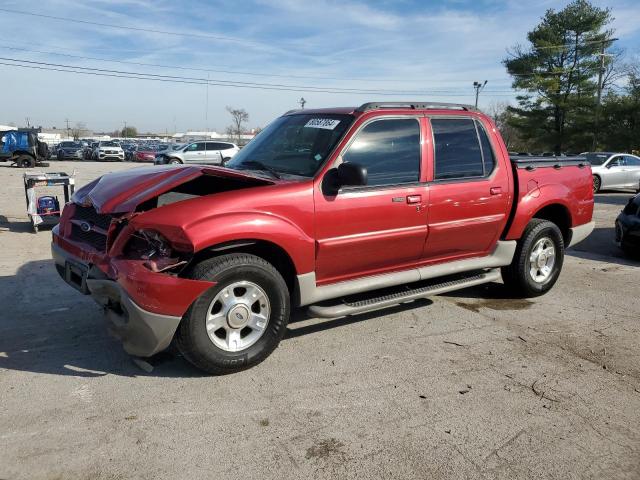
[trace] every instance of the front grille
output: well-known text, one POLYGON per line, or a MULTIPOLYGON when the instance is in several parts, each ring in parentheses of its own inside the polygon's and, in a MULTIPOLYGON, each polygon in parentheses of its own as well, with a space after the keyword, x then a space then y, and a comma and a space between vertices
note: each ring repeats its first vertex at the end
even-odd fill
MULTIPOLYGON (((99 214, 93 206, 87 207, 76 204, 74 215, 71 220, 75 220, 88 223, 92 227, 94 226, 106 232, 110 225, 112 219, 112 215, 103 214, 99 214)), ((73 223, 71 233, 71 239, 88 244, 99 251, 106 251, 107 236, 93 229, 85 232, 80 225, 73 223)))

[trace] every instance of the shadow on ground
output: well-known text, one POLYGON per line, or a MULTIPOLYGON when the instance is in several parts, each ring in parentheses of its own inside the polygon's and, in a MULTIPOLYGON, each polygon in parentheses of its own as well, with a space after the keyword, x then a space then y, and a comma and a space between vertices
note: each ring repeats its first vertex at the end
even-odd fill
POLYGON ((0 231, 7 231, 17 233, 24 233, 33 232, 32 226, 30 221, 19 221, 11 220, 7 217, 3 215, 0 215, 0 231))
POLYGON ((615 242, 615 230, 612 223, 612 227, 601 227, 595 228, 591 235, 581 242, 566 251, 566 255, 584 259, 597 260, 602 257, 607 257, 606 262, 626 266, 640 266, 640 261, 626 255, 615 242))
POLYGON ((594 200, 596 204, 614 205, 618 205, 622 207, 627 204, 628 200, 636 195, 633 191, 623 192, 617 191, 619 192, 608 192, 598 193, 594 195, 594 200))
MULTIPOLYGON (((0 325, 0 369, 6 369, 67 376, 92 377, 107 375, 173 377, 199 377, 205 375, 183 359, 173 344, 168 350, 145 360, 153 369, 149 373, 138 366, 122 348, 119 342, 109 336, 100 307, 88 296, 84 296, 64 283, 59 277, 51 260, 41 260, 25 263, 14 275, 0 277, 0 305, 4 306, 0 325)), ((419 300, 414 302, 373 312, 330 320, 311 319, 303 310, 295 311, 283 341, 364 321, 381 316, 430 305, 430 300, 419 300)))

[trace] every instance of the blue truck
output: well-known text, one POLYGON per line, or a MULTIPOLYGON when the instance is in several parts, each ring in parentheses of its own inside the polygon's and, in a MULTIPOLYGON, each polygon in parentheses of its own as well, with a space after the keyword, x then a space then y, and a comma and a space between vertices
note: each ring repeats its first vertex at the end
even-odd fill
POLYGON ((0 161, 9 161, 21 168, 31 168, 37 166, 49 166, 45 162, 49 156, 49 150, 47 144, 38 140, 37 133, 31 130, 12 130, 0 132, 0 161))

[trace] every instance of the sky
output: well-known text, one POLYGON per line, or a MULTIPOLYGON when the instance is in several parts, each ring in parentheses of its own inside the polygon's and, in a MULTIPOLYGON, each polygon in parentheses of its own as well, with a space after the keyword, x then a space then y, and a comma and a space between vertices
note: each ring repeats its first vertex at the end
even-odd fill
MULTIPOLYGON (((420 0, 200 0, 80 0, 0 0, 0 63, 16 63, 9 59, 158 75, 180 77, 182 83, 110 77, 0 65, 1 104, 0 124, 14 123, 23 127, 28 116, 31 125, 60 128, 81 122, 94 131, 112 131, 133 124, 139 131, 168 132, 205 129, 222 132, 231 122, 225 107, 244 108, 250 115, 247 127, 262 127, 289 109, 298 108, 298 100, 304 96, 307 108, 359 105, 367 101, 402 100, 474 102, 473 81, 488 81, 478 105, 485 109, 495 102, 514 102, 515 95, 502 62, 511 46, 525 43, 526 33, 535 26, 548 8, 561 9, 569 1, 531 0, 462 0, 442 1, 420 0), (241 81, 261 88, 240 88, 241 81), (203 85, 205 78, 216 85, 203 85), (221 85, 232 81, 237 86, 221 85)), ((594 0, 594 4, 612 9, 617 47, 625 49, 630 58, 640 54, 640 2, 636 0, 594 0)))

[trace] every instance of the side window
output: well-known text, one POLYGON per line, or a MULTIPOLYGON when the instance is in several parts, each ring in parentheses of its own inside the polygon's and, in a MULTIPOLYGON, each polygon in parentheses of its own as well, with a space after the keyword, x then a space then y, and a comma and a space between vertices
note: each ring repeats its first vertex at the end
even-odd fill
POLYGON ((608 165, 610 167, 619 167, 623 165, 622 157, 618 156, 617 156, 610 161, 608 165))
POLYGON ((495 159, 493 150, 490 143, 489 138, 483 125, 478 122, 476 124, 480 141, 484 166, 484 175, 490 175, 494 168, 495 164, 495 159))
POLYGON ((477 177, 482 177, 484 173, 482 153, 478 139, 475 123, 472 119, 431 119, 435 146, 435 180, 477 177))
POLYGON ((233 145, 228 143, 219 143, 218 146, 220 150, 228 150, 233 148, 233 145))
POLYGON ((412 118, 408 119, 388 119, 375 121, 365 126, 357 135, 355 139, 343 156, 343 161, 357 163, 367 168, 368 176, 368 185, 389 185, 415 182, 419 181, 420 167, 420 129, 419 120, 412 118))
POLYGON ((625 155, 626 164, 627 166, 631 166, 636 167, 640 166, 640 160, 639 158, 627 155, 626 157, 625 155))

